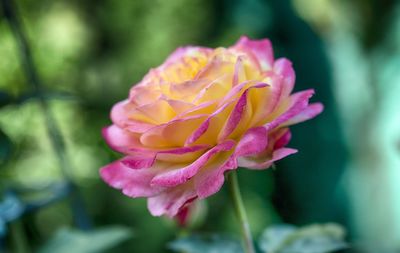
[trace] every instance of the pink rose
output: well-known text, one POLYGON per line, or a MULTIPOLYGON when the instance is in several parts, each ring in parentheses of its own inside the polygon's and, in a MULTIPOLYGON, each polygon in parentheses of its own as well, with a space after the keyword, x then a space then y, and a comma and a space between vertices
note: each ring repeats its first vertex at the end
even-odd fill
POLYGON ((154 216, 166 215, 170 217, 176 216, 180 211, 197 198, 203 199, 219 191, 224 183, 224 172, 242 167, 253 169, 267 169, 274 162, 297 151, 286 146, 291 137, 289 126, 312 118, 321 112, 324 107, 319 103, 309 104, 309 100, 315 91, 308 90, 291 94, 295 80, 295 74, 290 61, 284 58, 274 59, 270 40, 250 40, 243 36, 234 46, 227 48, 182 47, 178 49, 160 66, 150 71, 141 82, 131 88, 129 98, 116 104, 111 111, 112 125, 103 129, 103 135, 110 147, 126 156, 100 169, 101 178, 114 188, 121 189, 124 194, 133 198, 140 197, 148 197, 148 208, 154 216))

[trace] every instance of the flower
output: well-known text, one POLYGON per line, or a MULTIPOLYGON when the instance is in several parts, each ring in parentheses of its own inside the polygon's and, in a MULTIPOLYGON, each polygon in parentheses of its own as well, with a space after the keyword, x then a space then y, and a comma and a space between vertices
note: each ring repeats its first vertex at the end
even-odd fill
POLYGON ((128 98, 116 104, 111 111, 112 125, 103 129, 103 135, 110 147, 126 156, 100 169, 101 178, 114 188, 121 189, 124 194, 132 198, 141 197, 148 197, 148 208, 153 216, 166 215, 173 218, 188 205, 196 199, 203 199, 219 191, 224 182, 224 173, 242 167, 258 170, 270 167, 273 162, 296 152, 297 150, 285 147, 292 136, 288 126, 313 118, 323 110, 322 104, 308 102, 314 91, 310 89, 292 94, 295 80, 295 74, 290 61, 284 58, 274 59, 271 43, 268 39, 252 40, 243 37, 232 47, 214 49, 190 46, 179 48, 160 66, 150 70, 141 82, 131 88, 128 98))

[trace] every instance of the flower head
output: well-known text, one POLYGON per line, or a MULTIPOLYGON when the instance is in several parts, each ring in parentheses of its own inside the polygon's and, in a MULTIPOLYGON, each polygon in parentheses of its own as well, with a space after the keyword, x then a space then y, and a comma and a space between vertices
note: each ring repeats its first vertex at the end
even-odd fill
POLYGON ((113 149, 126 156, 100 169, 100 174, 104 181, 131 197, 148 197, 148 207, 152 215, 175 216, 184 208, 198 198, 203 199, 219 191, 224 182, 224 172, 242 167, 253 169, 267 169, 274 162, 297 151, 286 146, 291 136, 288 126, 310 119, 320 113, 324 107, 319 103, 309 104, 309 100, 315 91, 308 90, 291 94, 294 86, 295 74, 290 61, 284 58, 274 59, 272 47, 269 40, 251 40, 243 36, 234 46, 227 48, 182 47, 176 50, 161 66, 150 70, 141 82, 131 88, 128 98, 116 104, 111 111, 112 125, 103 129, 104 138, 113 149))

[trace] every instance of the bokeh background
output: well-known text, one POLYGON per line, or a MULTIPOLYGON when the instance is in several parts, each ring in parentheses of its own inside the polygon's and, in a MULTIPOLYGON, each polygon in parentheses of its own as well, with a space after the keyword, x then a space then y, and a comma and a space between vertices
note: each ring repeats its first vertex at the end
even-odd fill
MULTIPOLYGON (((292 127, 293 137, 290 146, 299 149, 299 153, 277 163, 277 168, 259 172, 240 170, 239 175, 253 233, 257 237, 267 225, 282 222, 300 225, 325 222, 338 222, 346 228, 352 248, 347 252, 400 252, 400 2, 393 0, 218 0, 120 0, 116 1, 70 0, 17 0, 14 7, 20 15, 36 67, 44 86, 43 95, 65 142, 66 158, 70 165, 66 173, 61 169, 46 128, 46 118, 36 94, 25 75, 19 47, 5 15, 0 9, 0 179, 0 252, 34 252, 48 243, 61 229, 77 227, 94 230, 110 226, 127 228, 133 235, 105 252, 169 252, 165 245, 182 232, 174 221, 151 217, 146 208, 146 200, 140 199, 132 200, 106 185, 99 179, 98 168, 121 156, 109 149, 100 135, 101 128, 110 124, 109 111, 113 104, 127 97, 129 88, 140 80, 149 69, 158 65, 177 47, 183 45, 230 46, 243 34, 255 38, 271 38, 277 58, 284 56, 293 61, 297 76, 296 89, 315 88, 315 101, 323 101, 325 112, 310 122, 292 127)), ((224 190, 202 203, 189 231, 235 233, 237 229, 232 208, 224 190)), ((101 244, 104 238, 98 235, 89 240, 93 244, 101 244)), ((76 252, 70 243, 69 252, 76 252)))

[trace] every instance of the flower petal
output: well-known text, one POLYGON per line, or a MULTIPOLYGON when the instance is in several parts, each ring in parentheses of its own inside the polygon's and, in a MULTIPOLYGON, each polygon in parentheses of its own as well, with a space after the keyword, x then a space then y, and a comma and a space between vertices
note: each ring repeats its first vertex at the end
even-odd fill
POLYGON ((174 162, 178 161, 182 163, 191 162, 197 159, 201 155, 203 154, 205 150, 211 147, 207 145, 194 145, 196 146, 184 147, 174 148, 160 149, 156 149, 134 148, 130 148, 127 153, 129 154, 152 155, 156 156, 158 161, 170 162, 174 162))
POLYGON ((176 115, 179 115, 185 112, 195 106, 194 105, 194 104, 178 100, 170 99, 165 99, 174 111, 176 115))
POLYGON ((172 218, 177 215, 181 208, 187 203, 194 200, 197 196, 195 191, 191 185, 183 185, 185 186, 176 187, 169 189, 167 189, 160 194, 159 195, 148 198, 148 208, 150 212, 153 216, 157 216, 166 215, 172 218))
POLYGON ((121 127, 131 127, 133 132, 142 132, 154 126, 152 119, 151 119, 144 115, 137 115, 136 120, 130 116, 136 112, 136 107, 133 103, 132 105, 128 99, 123 101, 119 102, 113 106, 110 116, 113 123, 121 127))
POLYGON ((302 112, 307 108, 309 99, 311 98, 314 93, 314 90, 310 89, 311 90, 307 90, 296 93, 289 97, 288 100, 289 105, 285 112, 281 113, 277 118, 273 119, 270 122, 270 118, 274 115, 269 116, 265 125, 268 129, 273 129, 285 123, 296 116, 302 112))
POLYGON ((319 114, 323 111, 323 105, 320 103, 314 103, 309 105, 307 105, 309 106, 292 118, 284 123, 283 126, 287 126, 299 123, 313 118, 319 114))
POLYGON ((217 143, 217 137, 219 133, 220 129, 223 125, 226 119, 234 106, 234 100, 230 102, 223 105, 204 120, 191 135, 187 138, 185 142, 185 146, 195 143, 200 144, 206 143, 207 144, 213 144, 217 143))
POLYGON ((150 86, 140 86, 136 85, 131 88, 129 95, 129 101, 135 105, 136 106, 141 106, 147 104, 151 101, 154 101, 158 99, 162 94, 159 89, 151 88, 148 87, 150 86))
POLYGON ((255 91, 251 94, 250 100, 254 109, 253 117, 252 117, 250 125, 255 126, 261 125, 269 118, 274 117, 281 112, 275 109, 280 106, 283 107, 280 103, 282 100, 282 77, 274 75, 268 77, 263 80, 270 85, 268 90, 262 89, 255 91), (275 114, 273 113, 275 110, 275 114))
POLYGON ((144 169, 152 167, 155 162, 155 160, 156 156, 152 154, 137 154, 135 155, 130 155, 120 159, 120 162, 131 169, 137 170, 138 169, 144 169))
POLYGON ((223 75, 230 74, 231 78, 233 77, 234 70, 237 57, 234 53, 230 52, 226 49, 222 48, 216 48, 213 53, 213 57, 209 61, 207 65, 196 75, 195 79, 202 80, 206 80, 211 81, 217 79, 223 75))
POLYGON ((135 112, 131 116, 133 119, 140 120, 142 119, 143 115, 149 119, 153 122, 159 124, 165 123, 167 122, 176 116, 176 114, 174 110, 170 104, 166 101, 161 99, 152 102, 135 108, 135 112), (136 112, 140 112, 140 114, 138 113, 136 112))
POLYGON ((149 130, 141 135, 140 140, 142 144, 148 147, 156 148, 167 147, 183 147, 186 140, 192 133, 207 117, 207 115, 196 115, 194 116, 180 119, 176 119, 165 124, 159 125, 149 130))
POLYGON ((247 80, 246 75, 246 73, 242 57, 240 55, 237 59, 235 66, 233 78, 232 83, 232 87, 244 82, 247 80))
POLYGON ((175 50, 167 59, 164 64, 170 64, 180 60, 185 57, 194 57, 205 56, 211 53, 212 49, 204 47, 185 46, 187 47, 180 47, 175 50))
POLYGON ((194 97, 193 103, 199 104, 204 103, 211 101, 215 101, 225 96, 226 93, 229 92, 230 87, 226 85, 230 80, 230 76, 225 74, 215 80, 211 82, 201 90, 195 98, 194 97))
POLYGON ((257 89, 267 87, 268 85, 263 83, 259 83, 259 84, 252 86, 245 90, 243 94, 242 94, 230 115, 228 119, 224 125, 218 137, 219 142, 220 141, 230 137, 235 138, 237 134, 239 134, 244 131, 250 122, 250 119, 252 115, 252 107, 250 102, 248 102, 248 96, 249 92, 253 89, 257 89))
POLYGON ((274 151, 273 152, 272 157, 261 160, 263 161, 257 160, 249 159, 249 157, 240 157, 238 160, 238 164, 240 167, 244 167, 250 169, 258 169, 256 170, 266 169, 270 167, 273 163, 274 162, 283 158, 289 155, 296 153, 297 151, 296 149, 288 148, 281 148, 274 151))
POLYGON ((117 189, 121 189, 124 194, 131 197, 149 197, 154 196, 160 193, 163 189, 160 187, 155 187, 150 185, 150 182, 157 173, 157 168, 136 168, 134 169, 127 166, 129 165, 136 164, 151 164, 148 160, 146 162, 140 161, 125 163, 120 160, 118 160, 100 169, 100 174, 103 180, 111 186, 117 189))
POLYGON ((139 107, 132 103, 131 104, 129 100, 124 100, 114 105, 111 111, 111 119, 113 123, 122 127, 129 126, 131 121, 136 122, 142 122, 146 124, 151 125, 157 124, 157 121, 153 119, 150 115, 146 114, 136 109, 139 107))
POLYGON ((274 59, 272 46, 271 42, 267 39, 259 40, 251 40, 247 37, 246 36, 242 36, 239 40, 234 46, 233 48, 253 54, 258 60, 260 63, 261 67, 264 71, 267 70, 271 69, 274 63, 274 59))
POLYGON ((203 114, 211 114, 214 112, 215 112, 217 105, 217 101, 208 101, 194 106, 183 113, 177 116, 176 118, 186 118, 192 116, 203 114))
POLYGON ((226 155, 217 162, 216 162, 214 166, 206 170, 203 170, 194 177, 194 181, 197 194, 200 199, 203 199, 209 196, 214 194, 220 190, 225 180, 224 173, 230 170, 236 169, 238 165, 235 159, 228 152, 226 155))
POLYGON ((282 97, 285 97, 289 96, 293 89, 295 82, 295 74, 291 61, 285 58, 280 58, 275 61, 273 68, 273 71, 278 75, 282 77, 283 77, 282 88, 282 97))
POLYGON ((116 125, 111 125, 111 126, 103 128, 102 131, 103 138, 104 138, 109 146, 116 151, 120 152, 125 153, 127 152, 129 148, 133 147, 135 145, 140 146, 139 140, 137 134, 134 134, 124 129, 123 129, 116 125))
POLYGON ((166 87, 165 94, 172 99, 181 100, 188 102, 192 102, 200 91, 206 87, 210 82, 209 80, 199 79, 193 79, 195 80, 190 80, 180 83, 169 83, 166 87))
POLYGON ((231 140, 222 143, 214 147, 205 153, 195 161, 191 164, 185 167, 173 170, 158 174, 151 182, 151 184, 159 186, 168 187, 174 187, 184 183, 190 179, 194 176, 207 164, 219 153, 232 149, 235 144, 235 142, 231 140))
POLYGON ((289 129, 287 128, 282 128, 277 131, 277 133, 273 137, 271 141, 273 143, 273 147, 270 147, 274 150, 284 147, 288 144, 291 138, 291 133, 289 129))
POLYGON ((236 147, 234 155, 237 157, 253 155, 261 152, 266 148, 268 144, 268 140, 267 131, 265 127, 256 127, 247 131, 240 140, 237 146, 236 147))

